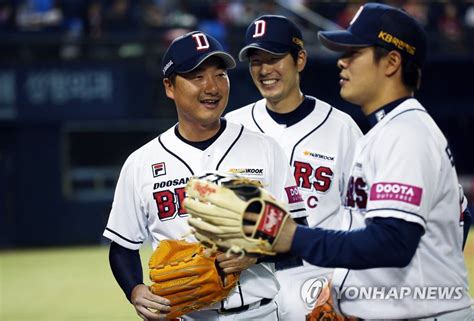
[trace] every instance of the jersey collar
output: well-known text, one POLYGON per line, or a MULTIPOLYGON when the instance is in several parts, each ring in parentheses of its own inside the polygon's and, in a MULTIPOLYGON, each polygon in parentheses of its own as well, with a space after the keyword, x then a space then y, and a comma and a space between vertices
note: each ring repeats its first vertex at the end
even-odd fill
POLYGON ((367 116, 367 118, 372 129, 372 127, 373 127, 380 121, 391 111, 394 109, 403 102, 408 99, 413 98, 408 96, 396 100, 389 103, 379 108, 367 116))
POLYGON ((288 113, 278 113, 271 110, 266 106, 266 109, 271 118, 276 122, 281 125, 286 125, 284 126, 289 127, 297 123, 303 119, 311 113, 314 109, 316 104, 316 100, 311 97, 305 96, 300 105, 294 110, 288 113))

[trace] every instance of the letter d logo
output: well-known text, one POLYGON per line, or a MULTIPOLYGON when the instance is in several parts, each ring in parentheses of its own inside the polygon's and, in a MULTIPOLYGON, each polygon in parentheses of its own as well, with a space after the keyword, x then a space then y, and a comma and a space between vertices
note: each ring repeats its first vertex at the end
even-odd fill
POLYGON ((208 49, 210 46, 207 38, 205 34, 201 33, 195 33, 197 34, 193 34, 192 36, 196 43, 196 48, 198 51, 201 50, 208 49))
POLYGON ((259 20, 255 22, 255 33, 253 34, 253 38, 255 38, 260 37, 264 35, 266 30, 266 24, 265 20, 259 20))

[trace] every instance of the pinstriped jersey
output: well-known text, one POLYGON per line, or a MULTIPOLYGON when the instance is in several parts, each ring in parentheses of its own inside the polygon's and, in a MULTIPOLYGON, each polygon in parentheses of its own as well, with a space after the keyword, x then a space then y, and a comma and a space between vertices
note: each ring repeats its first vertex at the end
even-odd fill
POLYGON ((459 199, 458 181, 453 158, 446 139, 431 117, 416 99, 408 99, 387 114, 357 143, 345 203, 354 215, 354 228, 363 227, 374 217, 396 218, 419 224, 425 232, 409 265, 403 268, 375 268, 368 270, 354 270, 336 269, 333 280, 335 299, 343 313, 366 319, 405 319, 431 316, 468 307, 470 303, 468 292, 467 276, 462 249, 461 205, 459 199), (349 297, 347 289, 352 291, 349 297))
MULTIPOLYGON (((305 207, 286 159, 281 157, 285 153, 273 139, 245 129, 240 125, 228 123, 225 130, 207 149, 201 150, 187 144, 177 137, 172 127, 130 155, 123 166, 118 180, 111 211, 104 236, 126 248, 134 250, 139 249, 145 240, 150 236, 154 249, 162 239, 181 239, 185 237, 188 241, 196 241, 189 233, 190 229, 187 223, 187 214, 181 203, 185 197, 184 188, 190 177, 210 172, 231 173, 237 174, 260 181, 276 198, 288 204, 289 210, 293 217, 306 216, 305 207)), ((257 264, 241 273, 240 284, 229 297, 224 307, 231 308, 252 303, 265 298, 273 298, 278 290, 278 284, 273 274, 273 267, 269 264, 257 264)))
POLYGON ((301 193, 306 202, 309 226, 316 226, 334 229, 342 229, 346 227, 343 223, 343 215, 339 215, 342 211, 342 201, 352 159, 353 150, 357 139, 362 136, 361 131, 351 117, 326 103, 313 97, 305 96, 315 101, 315 107, 313 111, 298 123, 287 127, 274 121, 267 111, 265 98, 231 112, 224 117, 231 121, 243 124, 246 128, 269 135, 277 140, 284 150, 301 193))

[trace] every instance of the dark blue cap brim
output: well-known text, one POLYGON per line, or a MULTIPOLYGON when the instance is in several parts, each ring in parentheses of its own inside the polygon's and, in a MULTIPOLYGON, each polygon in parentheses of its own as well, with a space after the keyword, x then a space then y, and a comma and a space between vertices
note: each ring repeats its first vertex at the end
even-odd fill
POLYGON ((283 55, 290 52, 292 48, 287 45, 275 43, 265 42, 256 42, 248 45, 241 49, 241 50, 238 57, 241 62, 246 61, 248 58, 248 54, 247 54, 249 49, 256 49, 265 51, 271 54, 279 55, 283 55))
POLYGON ((374 44, 368 42, 354 35, 346 30, 339 30, 335 31, 323 31, 318 33, 318 37, 322 44, 329 49, 335 51, 345 51, 349 48, 354 47, 364 47, 373 46, 374 44))
POLYGON ((190 60, 176 67, 172 72, 180 74, 191 72, 199 66, 206 60, 211 57, 216 57, 221 58, 225 65, 226 69, 232 69, 236 67, 236 63, 233 57, 229 54, 225 52, 221 51, 214 51, 199 57, 195 59, 190 60))

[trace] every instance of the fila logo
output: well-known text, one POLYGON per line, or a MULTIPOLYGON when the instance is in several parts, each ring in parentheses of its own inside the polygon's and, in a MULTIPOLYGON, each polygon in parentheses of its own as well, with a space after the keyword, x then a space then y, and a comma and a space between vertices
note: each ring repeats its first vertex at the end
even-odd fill
POLYGON ((253 38, 255 38, 260 37, 264 35, 266 31, 266 21, 264 20, 259 20, 255 22, 255 33, 253 34, 253 38))
POLYGON ((166 174, 166 170, 165 163, 163 162, 155 164, 152 165, 153 177, 156 177, 161 176, 166 174))
POLYGON ((201 33, 195 33, 197 34, 193 34, 192 36, 196 43, 196 48, 198 51, 208 49, 210 46, 207 38, 205 34, 201 33))

